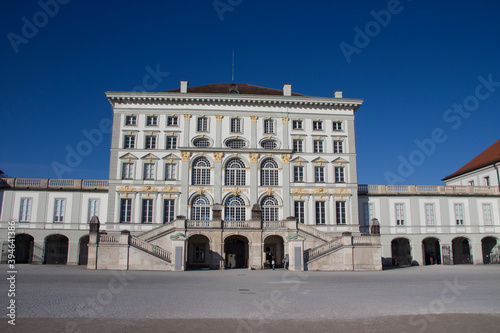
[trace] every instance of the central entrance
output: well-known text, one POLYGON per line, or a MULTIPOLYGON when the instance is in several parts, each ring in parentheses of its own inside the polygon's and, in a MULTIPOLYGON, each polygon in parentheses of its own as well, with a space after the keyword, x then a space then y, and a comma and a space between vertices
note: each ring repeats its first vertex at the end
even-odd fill
POLYGON ((249 251, 248 246, 248 240, 246 237, 239 235, 234 235, 226 238, 224 243, 225 265, 226 268, 246 268, 248 263, 248 255, 249 251))
POLYGON ((283 267, 283 259, 285 255, 284 246, 284 242, 282 237, 277 235, 272 235, 265 238, 264 243, 264 256, 265 266, 270 265, 274 256, 275 258, 276 267, 283 267))

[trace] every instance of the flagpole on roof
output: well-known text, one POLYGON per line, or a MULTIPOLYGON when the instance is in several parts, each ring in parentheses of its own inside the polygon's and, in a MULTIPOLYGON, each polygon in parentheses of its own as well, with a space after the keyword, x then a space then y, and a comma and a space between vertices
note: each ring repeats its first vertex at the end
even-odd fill
POLYGON ((234 50, 233 48, 232 55, 232 83, 234 83, 234 50))

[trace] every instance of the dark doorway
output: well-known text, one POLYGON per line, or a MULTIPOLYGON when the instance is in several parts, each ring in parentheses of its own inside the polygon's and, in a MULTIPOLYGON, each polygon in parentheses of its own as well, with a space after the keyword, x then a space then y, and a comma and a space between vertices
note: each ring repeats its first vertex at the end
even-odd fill
POLYGON ((469 240, 467 238, 463 237, 459 237, 454 239, 453 239, 452 243, 453 263, 453 264, 457 265, 458 264, 472 264, 473 262, 470 250, 469 240))
POLYGON ((61 235, 53 235, 45 238, 44 264, 59 264, 63 265, 67 263, 68 247, 68 237, 61 235))
POLYGON ((424 264, 427 265, 441 264, 441 259, 440 244, 439 239, 431 237, 423 240, 422 244, 424 256, 424 264))
POLYGON ((283 267, 283 259, 285 255, 283 238, 281 236, 273 235, 265 238, 264 243, 264 261, 270 265, 273 255, 275 258, 276 267, 283 267))
POLYGON ((19 234, 15 236, 15 255, 16 263, 31 263, 33 254, 34 243, 34 239, 31 235, 25 234, 19 234))
POLYGON ((391 241, 391 247, 393 263, 396 266, 408 266, 412 264, 412 260, 410 244, 408 239, 404 238, 398 238, 391 241))
POLYGON ((483 263, 486 264, 496 264, 500 263, 499 258, 499 252, 497 244, 498 243, 496 238, 492 237, 486 237, 482 239, 482 245, 483 263))
POLYGON ((225 241, 224 247, 225 257, 225 262, 226 268, 246 268, 248 263, 248 241, 245 237, 237 235, 239 236, 232 236, 228 237, 225 241))
POLYGON ((196 235, 189 237, 188 244, 188 269, 198 269, 209 268, 210 264, 210 241, 206 236, 202 235, 196 235))
POLYGON ((79 243, 79 259, 78 264, 81 265, 87 265, 88 259, 88 250, 89 236, 87 235, 82 237, 81 236, 79 243))

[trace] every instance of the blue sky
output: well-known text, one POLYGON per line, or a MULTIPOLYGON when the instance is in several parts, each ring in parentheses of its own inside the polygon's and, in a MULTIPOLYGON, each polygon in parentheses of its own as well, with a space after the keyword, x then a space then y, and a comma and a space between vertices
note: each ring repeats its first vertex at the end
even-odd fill
POLYGON ((162 73, 156 81, 148 82, 154 92, 178 88, 180 80, 189 80, 191 86, 231 81, 231 51, 236 50, 236 81, 280 89, 284 83, 291 83, 293 91, 313 96, 333 96, 333 90, 344 90, 344 97, 365 99, 364 105, 356 112, 356 131, 359 183, 440 184, 442 178, 453 172, 499 139, 500 105, 500 26, 498 1, 432 1, 428 0, 374 1, 261 1, 239 0, 202 1, 108 1, 29 0, 4 2, 0 15, 1 49, 0 113, 1 124, 0 169, 12 177, 104 179, 108 177, 110 133, 86 147, 81 146, 86 139, 84 132, 99 128, 100 122, 111 118, 111 107, 104 95, 104 91, 128 91, 144 87, 143 78, 155 69, 162 73), (87 149, 81 159, 66 163, 68 150, 87 149), (56 173, 52 165, 65 166, 56 173))

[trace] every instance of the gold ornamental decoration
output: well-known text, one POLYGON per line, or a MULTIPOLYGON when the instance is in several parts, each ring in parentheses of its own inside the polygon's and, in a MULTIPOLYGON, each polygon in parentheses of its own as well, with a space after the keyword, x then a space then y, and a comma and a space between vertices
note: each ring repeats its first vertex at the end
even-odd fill
POLYGON ((137 189, 134 187, 133 187, 126 185, 127 186, 118 187, 117 190, 119 192, 135 192, 137 189))
POLYGON ((188 120, 192 117, 191 116, 190 114, 185 114, 183 115, 184 119, 184 120, 188 120))
POLYGON ((250 117, 251 121, 252 122, 256 122, 258 118, 257 116, 252 116, 250 117))
POLYGON ((221 121, 223 117, 223 115, 216 115, 215 117, 217 121, 221 121))
POLYGON ((283 124, 284 123, 288 123, 289 122, 289 118, 287 117, 283 117, 281 119, 283 124))
POLYGON ((185 161, 183 162, 189 161, 191 153, 192 152, 181 152, 181 161, 185 161))
POLYGON ((213 153, 214 159, 214 161, 217 162, 221 162, 223 157, 224 153, 220 152, 215 152, 213 153))
POLYGON ((333 194, 350 194, 350 190, 346 188, 337 188, 333 190, 333 194))
POLYGON ((163 187, 161 191, 161 192, 172 193, 176 193, 180 192, 180 189, 176 187, 170 186, 166 187, 163 187))
POLYGON ((158 192, 158 188, 148 185, 146 186, 144 186, 139 189, 140 192, 158 192))
POLYGON ((310 192, 313 194, 329 194, 329 191, 323 187, 319 187, 319 188, 314 189, 310 192))
POLYGON ((258 162, 259 154, 257 153, 251 153, 250 152, 249 157, 251 163, 256 163, 258 162))
POLYGON ((307 189, 303 188, 293 188, 292 190, 291 188, 291 193, 294 194, 307 194, 310 192, 307 189))
POLYGON ((286 164, 290 163, 291 154, 281 154, 281 159, 282 163, 286 164))

